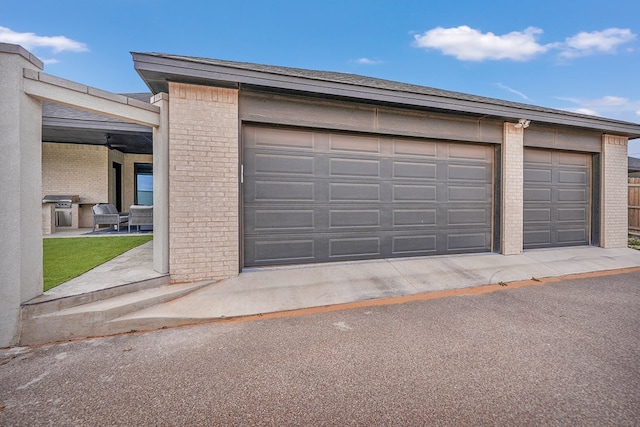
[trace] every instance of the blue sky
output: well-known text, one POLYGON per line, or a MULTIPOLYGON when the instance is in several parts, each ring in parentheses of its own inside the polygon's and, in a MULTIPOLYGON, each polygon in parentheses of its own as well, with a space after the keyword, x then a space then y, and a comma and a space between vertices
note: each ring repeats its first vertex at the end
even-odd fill
MULTIPOLYGON (((540 0, 533 2, 491 1, 349 1, 326 0, 313 2, 252 0, 217 1, 113 0, 91 1, 84 0, 24 1, 0 0, 0 41, 21 44, 45 61, 45 72, 113 92, 140 92, 148 90, 133 68, 130 52, 158 52, 352 73, 606 117, 640 123, 640 1, 634 0, 540 0)), ((630 154, 640 157, 640 139, 630 143, 630 154)))

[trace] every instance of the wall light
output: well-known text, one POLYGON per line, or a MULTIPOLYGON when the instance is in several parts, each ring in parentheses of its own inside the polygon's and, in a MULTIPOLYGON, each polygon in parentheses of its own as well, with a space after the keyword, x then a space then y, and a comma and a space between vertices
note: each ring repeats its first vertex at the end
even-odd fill
POLYGON ((517 124, 514 125, 515 128, 525 128, 529 127, 530 123, 530 120, 523 119, 519 119, 517 124))

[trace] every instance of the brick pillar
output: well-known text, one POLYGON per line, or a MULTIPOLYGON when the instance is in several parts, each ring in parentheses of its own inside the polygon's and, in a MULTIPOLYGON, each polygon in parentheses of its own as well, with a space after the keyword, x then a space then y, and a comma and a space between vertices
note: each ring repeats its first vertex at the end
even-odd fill
POLYGON ((20 304, 43 293, 42 241, 42 174, 41 170, 42 148, 41 128, 42 118, 41 102, 24 94, 24 69, 42 71, 42 62, 20 46, 0 43, 0 150, 3 162, 0 168, 0 198, 5 202, 0 209, 0 228, 2 235, 0 242, 0 271, 2 275, 0 282, 0 347, 17 344, 19 329, 20 304))
POLYGON ((237 275, 239 271, 239 144, 238 90, 177 83, 169 83, 169 268, 172 282, 182 282, 225 278, 237 275))
POLYGON ((602 138, 601 187, 601 228, 600 243, 602 248, 612 248, 627 247, 628 233, 628 165, 627 148, 628 138, 605 134, 602 138))
POLYGON ((521 254, 523 246, 523 128, 516 128, 514 124, 505 123, 501 157, 502 161, 501 186, 502 193, 501 220, 501 248, 502 254, 507 255, 521 254))

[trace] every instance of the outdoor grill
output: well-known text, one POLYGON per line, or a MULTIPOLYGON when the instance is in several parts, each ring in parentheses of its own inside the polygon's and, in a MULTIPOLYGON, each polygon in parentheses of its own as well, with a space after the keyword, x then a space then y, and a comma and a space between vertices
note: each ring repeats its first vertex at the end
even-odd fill
POLYGON ((41 202, 45 204, 51 203, 55 204, 54 210, 55 214, 55 226, 57 227, 72 226, 72 203, 76 203, 80 200, 78 195, 46 195, 41 202))

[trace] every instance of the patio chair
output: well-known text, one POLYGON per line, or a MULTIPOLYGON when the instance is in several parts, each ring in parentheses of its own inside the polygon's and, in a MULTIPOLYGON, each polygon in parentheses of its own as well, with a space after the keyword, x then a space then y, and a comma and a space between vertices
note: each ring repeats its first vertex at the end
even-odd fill
POLYGON ((128 232, 130 232, 131 226, 135 226, 138 232, 140 230, 140 225, 153 226, 153 206, 131 205, 129 210, 128 227, 128 232))
POLYGON ((93 227, 94 231, 101 225, 115 226, 116 231, 120 231, 120 224, 126 223, 130 216, 126 213, 119 213, 113 204, 98 204, 92 207, 93 215, 93 227))

